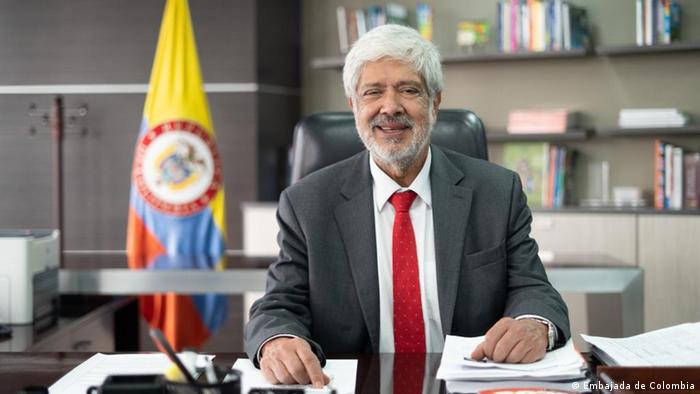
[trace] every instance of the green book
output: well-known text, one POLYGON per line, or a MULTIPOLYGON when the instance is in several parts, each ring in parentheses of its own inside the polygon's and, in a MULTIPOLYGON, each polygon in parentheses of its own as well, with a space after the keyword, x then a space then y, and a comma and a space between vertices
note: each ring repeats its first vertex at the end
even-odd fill
POLYGON ((548 188, 549 156, 550 144, 545 142, 537 143, 510 143, 504 144, 503 153, 503 166, 516 172, 519 174, 523 188, 528 200, 528 205, 532 207, 542 207, 545 205, 548 188))

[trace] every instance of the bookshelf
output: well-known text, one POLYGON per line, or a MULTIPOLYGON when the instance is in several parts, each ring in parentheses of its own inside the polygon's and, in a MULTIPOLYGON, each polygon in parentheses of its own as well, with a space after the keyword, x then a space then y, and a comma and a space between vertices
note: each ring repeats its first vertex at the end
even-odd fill
MULTIPOLYGON (((507 61, 554 59, 579 58, 589 56, 594 52, 586 49, 580 49, 556 51, 530 52, 501 53, 494 50, 484 49, 472 53, 464 52, 456 52, 443 54, 442 59, 442 64, 456 64, 478 62, 507 61)), ((344 62, 344 57, 340 55, 338 56, 320 57, 311 59, 310 67, 316 69, 342 69, 344 62)))
POLYGON ((550 142, 582 141, 592 137, 595 134, 593 129, 572 129, 567 131, 564 133, 550 133, 516 134, 511 134, 504 131, 487 131, 487 141, 490 143, 515 142, 538 142, 536 141, 550 142))
POLYGON ((601 46, 595 47, 595 54, 602 56, 612 56, 635 55, 648 55, 669 53, 692 52, 700 51, 700 42, 676 42, 671 44, 646 46, 628 45, 601 46))
MULTIPOLYGON (((556 52, 497 53, 493 41, 480 51, 468 53, 458 49, 455 39, 456 25, 459 20, 483 20, 495 26, 496 7, 493 1, 454 2, 446 0, 434 0, 433 39, 443 55, 445 86, 441 108, 467 108, 474 111, 486 124, 490 156, 498 161, 498 152, 506 143, 519 141, 552 142, 577 150, 579 161, 573 175, 576 186, 574 201, 590 198, 589 168, 606 160, 610 166, 610 186, 633 186, 641 188, 647 196, 653 190, 654 168, 653 164, 654 140, 660 138, 692 150, 700 150, 700 126, 666 129, 621 129, 617 127, 619 110, 623 108, 679 108, 697 119, 700 115, 700 101, 696 99, 700 82, 700 26, 691 22, 700 16, 700 2, 683 1, 682 42, 640 47, 635 45, 634 0, 607 1, 603 0, 569 0, 587 9, 593 29, 593 47, 588 50, 556 52), (560 135, 510 135, 505 133, 508 112, 515 109, 562 107, 583 113, 582 126, 589 130, 560 135)), ((335 10, 337 6, 364 7, 373 3, 357 0, 312 0, 303 6, 302 55, 302 113, 348 109, 340 80, 344 56, 339 55, 335 10)), ((415 4, 406 0, 397 1, 412 10, 415 4)))
POLYGON ((677 136, 696 137, 700 137, 700 125, 691 125, 693 126, 666 128, 627 128, 623 129, 619 128, 615 128, 601 129, 597 131, 597 135, 601 137, 654 137, 677 136))
MULTIPOLYGON (((592 56, 622 56, 645 55, 690 52, 700 52, 700 42, 678 42, 673 44, 644 46, 630 45, 600 46, 590 49, 581 49, 554 51, 502 53, 494 50, 477 51, 472 53, 460 52, 447 53, 442 56, 442 64, 454 64, 480 62, 554 59, 581 58, 592 56)), ((312 58, 310 62, 310 67, 316 69, 342 69, 344 62, 344 55, 312 58)))
MULTIPOLYGON (((556 142, 579 152, 577 166, 572 175, 575 184, 574 201, 591 198, 597 186, 590 168, 608 161, 610 190, 617 186, 633 186, 643 190, 648 201, 654 186, 654 139, 660 138, 692 150, 700 150, 700 126, 679 129, 621 130, 617 127, 619 110, 623 108, 677 108, 689 113, 697 120, 700 116, 698 89, 700 83, 700 23, 700 1, 681 0, 683 11, 681 42, 667 45, 640 47, 635 46, 635 0, 570 0, 587 8, 594 30, 594 48, 585 54, 555 53, 518 55, 460 52, 456 43, 456 25, 461 20, 484 21, 494 27, 496 8, 494 0, 455 1, 434 0, 429 3, 434 7, 433 40, 443 54, 445 86, 441 108, 466 108, 475 112, 487 126, 489 157, 496 159, 500 149, 513 139, 504 132, 509 111, 524 108, 565 108, 579 111, 585 116, 583 126, 595 129, 588 137, 556 142)), ((651 208, 564 207, 557 209, 533 208, 533 232, 547 230, 557 242, 552 242, 554 253, 597 253, 615 257, 645 270, 645 329, 652 329, 684 321, 700 321, 700 296, 694 283, 700 280, 697 265, 700 210, 658 210, 651 208), (678 284, 669 288, 669 279, 678 284)), ((336 6, 364 7, 376 3, 362 0, 308 0, 302 4, 302 114, 324 111, 348 110, 341 79, 342 58, 339 54, 336 18, 336 6)), ((413 10, 415 1, 395 0, 413 10)), ((552 141, 553 135, 540 135, 534 138, 552 141)))

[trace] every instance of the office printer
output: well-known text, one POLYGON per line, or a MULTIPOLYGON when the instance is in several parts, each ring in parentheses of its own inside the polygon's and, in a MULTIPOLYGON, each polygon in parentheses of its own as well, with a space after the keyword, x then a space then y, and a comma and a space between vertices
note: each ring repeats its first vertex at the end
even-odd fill
POLYGON ((0 229, 0 323, 11 324, 33 324, 43 327, 55 323, 58 313, 58 305, 59 231, 55 230, 8 230, 0 229))

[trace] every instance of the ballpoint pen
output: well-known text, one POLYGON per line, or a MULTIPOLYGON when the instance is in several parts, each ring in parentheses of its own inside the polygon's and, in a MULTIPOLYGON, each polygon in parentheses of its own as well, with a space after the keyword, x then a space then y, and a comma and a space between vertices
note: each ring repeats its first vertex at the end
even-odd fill
POLYGON ((160 351, 166 354, 171 361, 177 366, 180 371, 190 384, 197 384, 194 378, 183 364, 176 354, 163 334, 159 329, 155 328, 151 328, 149 333, 154 342, 160 351))
POLYGON ((218 383, 218 379, 216 373, 212 360, 212 358, 208 356, 206 356, 205 372, 207 380, 209 384, 214 384, 218 383))

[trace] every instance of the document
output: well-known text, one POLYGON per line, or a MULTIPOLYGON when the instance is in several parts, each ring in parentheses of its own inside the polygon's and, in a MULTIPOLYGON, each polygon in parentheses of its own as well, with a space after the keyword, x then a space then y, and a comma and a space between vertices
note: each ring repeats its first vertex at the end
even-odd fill
POLYGON ((579 380, 584 377, 586 365, 583 359, 573 346, 573 341, 569 340, 562 348, 547 352, 544 358, 540 361, 528 364, 514 364, 498 363, 490 361, 483 362, 468 360, 469 356, 477 346, 483 341, 484 336, 471 338, 447 335, 440 366, 437 373, 437 378, 450 381, 455 380, 501 381, 505 380, 532 381, 562 381, 579 380))
MULTIPOLYGON (((109 355, 98 353, 76 367, 60 379, 49 388, 49 394, 66 394, 85 393, 90 386, 100 386, 108 375, 123 375, 127 374, 136 375, 162 374, 171 363, 165 354, 160 353, 148 354, 119 354, 109 355)), ((206 363, 206 357, 213 357, 199 354, 196 361, 197 367, 203 367, 206 363)))
MULTIPOLYGON (((449 393, 477 393, 488 390, 498 390, 507 393, 513 393, 517 391, 529 388, 573 392, 588 392, 587 385, 587 378, 576 381, 558 382, 536 381, 524 381, 520 380, 506 381, 485 381, 463 380, 451 380, 446 382, 446 388, 449 393)), ((532 393, 532 390, 524 390, 528 393, 532 393)))
POLYGON ((592 352, 608 365, 631 366, 695 366, 700 365, 700 322, 686 323, 625 338, 615 338, 581 335, 584 340, 594 346, 592 352))
MULTIPOLYGON (((338 394, 351 394, 355 393, 355 388, 357 364, 357 360, 333 359, 327 361, 324 371, 331 381, 327 387, 336 390, 338 394)), ((249 359, 237 359, 232 368, 240 371, 242 375, 241 393, 247 393, 252 388, 292 387, 297 388, 304 388, 308 389, 313 386, 309 385, 277 386, 268 383, 261 373, 252 363, 249 359)))

